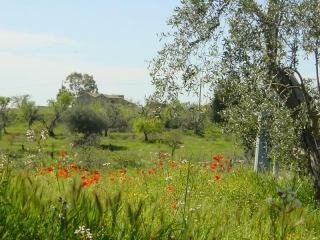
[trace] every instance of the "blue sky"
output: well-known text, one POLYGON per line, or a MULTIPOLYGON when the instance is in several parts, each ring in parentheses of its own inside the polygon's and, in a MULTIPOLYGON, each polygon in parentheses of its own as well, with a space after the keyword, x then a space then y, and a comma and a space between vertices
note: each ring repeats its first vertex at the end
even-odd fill
POLYGON ((145 96, 152 94, 154 88, 151 84, 151 79, 148 73, 146 60, 151 60, 162 47, 157 34, 170 29, 165 22, 172 14, 174 7, 180 4, 180 0, 141 0, 137 1, 127 0, 110 1, 102 0, 84 1, 80 0, 74 1, 22 1, 0 0, 0 96, 11 96, 29 94, 38 105, 46 105, 48 99, 55 98, 63 80, 71 73, 75 71, 92 75, 97 83, 99 92, 109 94, 124 94, 125 98, 142 102, 145 96))
MULTIPOLYGON (((124 94, 126 99, 143 102, 144 97, 151 95, 154 89, 147 68, 146 60, 151 60, 161 48, 162 44, 156 34, 170 30, 165 21, 172 15, 174 7, 180 4, 180 0, 119 0, 115 1, 101 0, 54 1, 48 0, 42 1, 0 0, 0 96, 10 96, 30 94, 37 105, 47 105, 47 100, 55 98, 63 80, 71 73, 75 71, 92 75, 97 83, 100 92, 107 94, 124 94)), ((302 66, 302 72, 308 77, 314 76, 314 63, 306 62, 302 66)), ((196 98, 184 96, 181 101, 196 101, 196 98)))

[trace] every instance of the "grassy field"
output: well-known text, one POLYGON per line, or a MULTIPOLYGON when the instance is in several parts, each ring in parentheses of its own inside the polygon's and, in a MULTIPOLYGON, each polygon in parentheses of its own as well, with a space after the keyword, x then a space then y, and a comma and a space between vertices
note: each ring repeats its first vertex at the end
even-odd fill
POLYGON ((111 133, 108 138, 102 138, 100 147, 84 147, 80 148, 70 145, 69 138, 62 126, 55 130, 58 138, 39 140, 41 126, 35 125, 38 141, 27 142, 25 126, 18 125, 8 128, 8 134, 1 137, 0 179, 0 239, 204 239, 320 239, 320 223, 318 206, 314 205, 312 184, 307 176, 298 176, 294 172, 280 171, 279 177, 275 179, 268 173, 255 174, 250 164, 236 161, 241 155, 241 148, 235 147, 233 138, 222 134, 217 125, 207 129, 202 136, 194 136, 186 131, 182 145, 177 151, 173 159, 169 156, 170 148, 161 142, 161 136, 152 136, 151 141, 145 143, 142 136, 131 133, 111 133))

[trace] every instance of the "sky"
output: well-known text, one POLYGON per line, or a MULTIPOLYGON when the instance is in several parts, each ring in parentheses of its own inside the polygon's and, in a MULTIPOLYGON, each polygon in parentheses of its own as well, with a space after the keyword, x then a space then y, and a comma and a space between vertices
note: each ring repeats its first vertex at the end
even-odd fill
POLYGON ((14 0, 0 0, 0 96, 12 96, 28 94, 37 105, 47 105, 47 99, 54 99, 66 77, 73 72, 92 75, 97 84, 100 93, 125 95, 125 99, 143 102, 144 97, 152 94, 154 90, 147 67, 147 62, 156 56, 162 45, 156 34, 170 30, 165 21, 172 15, 174 7, 180 4, 180 0, 119 0, 115 1, 101 0, 62 0, 36 0, 30 1, 14 0))
MULTIPOLYGON (((94 0, 90 1, 86 0, 34 0, 30 1, 16 0, 0 0, 0 96, 8 97, 27 94, 31 95, 31 100, 35 101, 37 105, 47 106, 47 100, 54 99, 66 77, 73 72, 92 75, 97 84, 100 93, 125 95, 125 99, 137 102, 143 102, 145 96, 151 95, 154 91, 147 67, 147 62, 156 56, 162 45, 157 35, 163 32, 170 31, 170 27, 166 25, 166 20, 172 15, 174 7, 181 5, 179 0, 94 0)), ((311 62, 304 62, 301 70, 309 77, 313 76, 310 69, 315 66, 311 62)), ((196 97, 186 96, 180 101, 196 101, 196 97)))

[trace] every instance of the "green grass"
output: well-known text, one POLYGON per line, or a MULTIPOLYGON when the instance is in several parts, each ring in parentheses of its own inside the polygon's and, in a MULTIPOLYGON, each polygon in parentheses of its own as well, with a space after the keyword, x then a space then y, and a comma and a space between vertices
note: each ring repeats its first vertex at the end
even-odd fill
POLYGON ((214 160, 207 159, 207 165, 200 163, 197 158, 172 162, 169 158, 159 159, 156 163, 152 162, 140 169, 129 168, 125 170, 105 165, 98 169, 87 169, 71 167, 69 159, 60 158, 56 165, 52 164, 52 170, 41 166, 32 170, 13 170, 8 172, 4 167, 1 172, 0 207, 0 239, 87 239, 83 236, 74 233, 81 225, 89 229, 94 239, 317 239, 320 235, 318 211, 313 208, 313 189, 307 178, 294 178, 293 173, 281 172, 279 178, 275 180, 268 174, 254 174, 250 166, 234 165, 230 171, 226 170, 230 162, 225 163, 221 159, 222 167, 212 168, 214 160), (277 194, 277 187, 284 189, 288 186, 293 186, 299 191, 295 197, 303 201, 303 206, 289 210, 292 204, 283 205, 283 201, 277 194), (273 197, 277 206, 266 202, 267 197, 273 197), (68 176, 61 174, 65 170, 69 171, 68 176))
MULTIPOLYGON (((160 153, 169 153, 171 149, 161 142, 161 135, 150 136, 150 142, 143 141, 143 136, 132 133, 112 133, 106 138, 102 137, 100 147, 72 147, 62 124, 55 130, 57 137, 28 143, 25 135, 26 131, 24 124, 17 124, 7 128, 9 133, 1 138, 0 181, 0 239, 89 239, 87 233, 93 234, 91 239, 320 239, 320 223, 318 206, 314 205, 314 191, 309 176, 297 176, 292 172, 282 170, 276 180, 269 173, 259 174, 252 173, 253 166, 231 161, 235 155, 241 155, 241 149, 235 147, 233 138, 221 134, 219 127, 213 125, 204 132, 202 136, 195 136, 189 132, 184 133, 182 146, 175 152, 174 160, 167 154, 165 158, 160 157, 160 153), (276 189, 286 189, 289 185, 298 191, 293 197, 300 200, 304 206, 295 208, 293 202, 286 203, 287 198, 280 198, 276 189), (211 157, 223 154, 223 159, 216 161, 211 157), (269 197, 275 198, 271 205, 265 200, 269 197), (11 143, 8 139, 14 132, 15 136, 11 143), (60 152, 67 152, 67 156, 61 157, 60 152), (83 226, 82 232, 76 231, 83 226)), ((37 122, 34 126, 38 132, 42 126, 37 122)))

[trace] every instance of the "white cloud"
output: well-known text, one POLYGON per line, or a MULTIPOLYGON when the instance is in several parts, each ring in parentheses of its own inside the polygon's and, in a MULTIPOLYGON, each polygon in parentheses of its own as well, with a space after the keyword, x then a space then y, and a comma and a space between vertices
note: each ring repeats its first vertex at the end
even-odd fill
POLYGON ((71 39, 69 39, 62 37, 57 36, 53 34, 48 33, 44 33, 38 34, 24 32, 12 31, 1 29, 0 30, 0 47, 2 48, 15 47, 37 47, 41 46, 64 45, 78 45, 79 43, 71 39))

